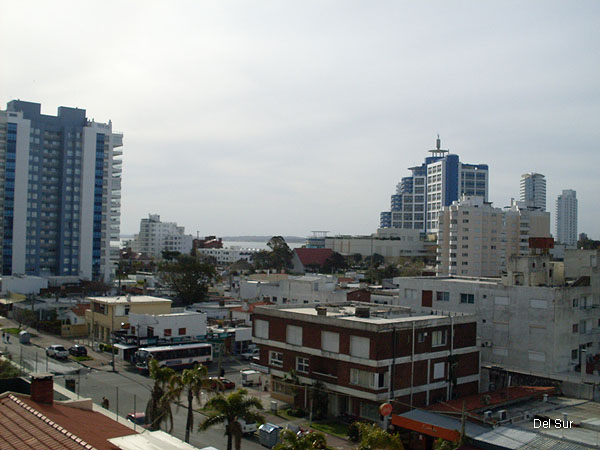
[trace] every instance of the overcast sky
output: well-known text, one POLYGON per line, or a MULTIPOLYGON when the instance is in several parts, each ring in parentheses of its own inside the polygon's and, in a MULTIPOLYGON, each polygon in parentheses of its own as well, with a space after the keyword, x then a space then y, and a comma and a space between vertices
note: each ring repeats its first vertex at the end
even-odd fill
POLYGON ((116 2, 0 1, 0 100, 3 106, 14 98, 42 103, 42 112, 55 115, 58 105, 86 108, 88 117, 104 123, 113 120, 113 129, 124 132, 122 233, 138 232, 140 218, 156 212, 166 221, 176 221, 192 234, 306 234, 315 229, 347 234, 374 233, 399 179, 409 174, 408 168, 421 163, 440 132, 443 145, 468 163, 487 163, 490 167, 490 200, 500 208, 519 195, 520 174, 533 171, 547 175, 549 209, 554 224, 555 200, 562 189, 576 189, 579 202, 579 231, 600 239, 600 51, 600 1, 401 2, 397 1, 238 1, 116 2))

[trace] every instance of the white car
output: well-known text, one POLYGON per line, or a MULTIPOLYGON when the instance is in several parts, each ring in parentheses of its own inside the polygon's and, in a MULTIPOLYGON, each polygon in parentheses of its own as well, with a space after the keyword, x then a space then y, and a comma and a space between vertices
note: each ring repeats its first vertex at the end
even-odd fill
POLYGON ((254 434, 257 430, 257 424, 254 422, 246 423, 243 419, 239 419, 237 420, 240 425, 241 425, 242 433, 245 435, 249 435, 254 434))
POLYGON ((241 357, 246 360, 251 360, 259 357, 259 349, 257 348, 255 348, 247 352, 241 354, 241 357))
POLYGON ((68 350, 66 350, 64 346, 60 345, 52 345, 46 348, 46 352, 47 356, 53 357, 61 359, 65 359, 68 358, 69 354, 68 350))

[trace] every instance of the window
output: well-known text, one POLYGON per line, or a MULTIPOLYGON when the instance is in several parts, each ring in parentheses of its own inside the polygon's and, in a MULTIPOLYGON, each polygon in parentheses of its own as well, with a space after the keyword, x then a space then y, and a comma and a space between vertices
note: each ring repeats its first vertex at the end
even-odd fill
POLYGON ((572 327, 572 333, 574 333, 574 334, 578 333, 578 324, 573 324, 572 327))
POLYGON ((272 351, 270 352, 269 363, 270 365, 276 367, 283 367, 283 353, 281 353, 272 351))
POLYGON ((265 320, 256 319, 254 322, 254 336, 258 338, 268 339, 269 337, 269 322, 265 320))
POLYGON ((169 327, 169 329, 165 329, 164 332, 164 336, 166 337, 170 337, 172 335, 172 331, 169 327))
POLYGON ((423 343, 425 340, 425 336, 426 338, 427 333, 419 332, 417 335, 417 339, 418 343, 423 343))
POLYGON ((439 331, 434 331, 432 334, 432 347, 438 346, 442 346, 446 345, 447 341, 447 331, 445 330, 437 330, 439 331))
POLYGON ((365 337, 356 336, 350 335, 350 355, 361 358, 369 358, 370 348, 370 339, 365 337))
POLYGON ((302 346, 302 327, 299 326, 287 325, 286 330, 286 342, 293 345, 302 346))
POLYGON ((474 304, 474 294, 469 294, 461 293, 460 300, 461 303, 472 304, 474 304))
POLYGON ((186 328, 179 328, 178 333, 181 337, 181 335, 185 335, 186 333, 186 328))
POLYGON ((440 291, 436 292, 436 300, 439 301, 443 301, 447 302, 451 299, 450 298, 449 292, 443 292, 440 291))
POLYGON ((321 336, 321 346, 322 350, 335 353, 339 353, 339 333, 330 332, 326 331, 322 331, 321 336))
POLYGON ((408 299, 412 300, 416 300, 417 298, 417 290, 413 289, 410 289, 406 288, 405 291, 405 297, 408 299))
POLYGON ((433 370, 433 379, 439 379, 444 378, 445 374, 445 363, 443 362, 437 362, 439 363, 434 363, 433 370))
POLYGON ((387 386, 387 373, 376 373, 354 368, 350 368, 350 384, 375 389, 383 388, 387 386))
POLYGON ((578 305, 579 303, 577 298, 573 299, 573 306, 574 308, 578 307, 578 305))
POLYGON ((307 373, 309 372, 309 359, 307 358, 301 357, 297 357, 296 360, 296 369, 298 372, 307 373))
POLYGON ((578 349, 573 349, 571 353, 571 359, 573 360, 577 360, 578 358, 578 349))

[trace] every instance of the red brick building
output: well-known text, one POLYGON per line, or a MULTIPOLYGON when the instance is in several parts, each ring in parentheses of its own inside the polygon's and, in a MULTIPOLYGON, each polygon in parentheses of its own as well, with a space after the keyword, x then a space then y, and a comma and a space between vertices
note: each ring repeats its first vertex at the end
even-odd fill
POLYGON ((423 406, 465 395, 477 393, 479 389, 479 352, 476 342, 476 319, 471 315, 446 316, 415 313, 404 307, 349 302, 341 304, 256 307, 253 316, 253 340, 260 348, 260 367, 271 375, 270 388, 274 397, 289 402, 295 401, 298 407, 306 408, 310 397, 283 378, 293 369, 296 373, 300 384, 311 386, 319 380, 328 394, 328 411, 333 416, 347 414, 373 420, 379 420, 378 406, 393 397, 394 412, 402 412, 413 406, 423 406))

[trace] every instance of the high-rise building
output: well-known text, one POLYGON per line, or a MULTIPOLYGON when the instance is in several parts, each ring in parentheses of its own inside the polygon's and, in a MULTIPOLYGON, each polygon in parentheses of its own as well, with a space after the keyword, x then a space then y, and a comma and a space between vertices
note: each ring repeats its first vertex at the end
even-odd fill
POLYGON ((520 199, 522 202, 526 202, 528 207, 533 207, 546 212, 546 180, 544 175, 537 173, 526 173, 521 176, 520 185, 520 199))
POLYGON ((488 201, 489 173, 487 164, 471 164, 461 163, 458 155, 450 154, 448 150, 441 149, 441 141, 438 135, 435 149, 428 151, 431 155, 419 166, 410 168, 412 175, 404 178, 397 184, 396 192, 391 198, 391 211, 382 212, 380 216, 380 228, 396 228, 415 229, 427 233, 437 233, 439 229, 438 218, 443 208, 450 205, 462 195, 483 197, 484 201, 488 201))
POLYGON ((577 226, 578 204, 575 190, 563 190, 561 195, 558 196, 556 203, 556 237, 559 242, 570 247, 576 247, 577 243, 577 226))
POLYGON ((492 207, 491 203, 484 202, 482 197, 470 197, 464 196, 459 200, 444 208, 439 218, 440 229, 438 233, 437 266, 436 270, 438 275, 463 275, 477 277, 496 277, 501 275, 503 250, 503 214, 501 209, 492 207))
POLYGON ((7 275, 27 274, 46 276, 77 276, 83 279, 109 281, 114 271, 113 261, 118 257, 118 247, 111 247, 111 241, 119 240, 121 173, 121 150, 123 134, 112 131, 112 125, 88 120, 84 109, 59 107, 57 116, 41 114, 41 104, 14 100, 7 104, 7 111, 0 111, 0 212, 2 219, 0 237, 2 244, 2 274, 7 275))
POLYGON ((132 243, 132 249, 137 252, 146 254, 156 258, 160 258, 163 251, 177 252, 182 253, 190 253, 193 246, 193 235, 185 235, 185 228, 174 222, 161 222, 159 214, 149 214, 147 218, 140 219, 140 233, 136 234, 132 243))
POLYGON ((505 262, 508 262, 512 256, 525 256, 530 254, 529 242, 529 238, 550 237, 550 213, 539 209, 533 206, 528 202, 522 202, 511 199, 511 205, 505 208, 504 214, 505 252, 505 262))

